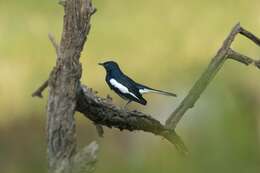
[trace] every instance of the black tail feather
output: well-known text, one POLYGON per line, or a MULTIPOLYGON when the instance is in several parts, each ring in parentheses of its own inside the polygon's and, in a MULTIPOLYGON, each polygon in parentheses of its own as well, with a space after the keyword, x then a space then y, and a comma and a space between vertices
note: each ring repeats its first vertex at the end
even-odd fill
POLYGON ((176 97, 178 96, 174 93, 164 91, 155 89, 150 88, 152 89, 149 89, 153 91, 151 92, 158 93, 163 95, 176 97))
POLYGON ((136 84, 138 88, 140 93, 143 94, 143 93, 147 93, 151 92, 161 94, 163 95, 176 97, 178 96, 174 93, 169 92, 156 89, 151 88, 141 84, 137 83, 136 84), (141 89, 142 91, 141 93, 140 91, 141 89))

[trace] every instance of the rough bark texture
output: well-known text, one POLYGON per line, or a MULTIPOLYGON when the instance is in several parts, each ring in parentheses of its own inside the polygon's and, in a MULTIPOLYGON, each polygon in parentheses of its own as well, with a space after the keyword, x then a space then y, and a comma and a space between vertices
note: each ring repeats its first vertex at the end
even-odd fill
POLYGON ((94 11, 94 9, 91 4, 90 0, 67 0, 63 2, 65 14, 64 19, 63 31, 61 39, 60 46, 55 46, 57 54, 57 62, 51 73, 48 81, 49 89, 49 95, 47 112, 48 116, 47 123, 49 168, 50 172, 72 172, 71 168, 73 167, 71 159, 76 153, 76 139, 74 115, 77 101, 76 92, 80 85, 81 71, 82 73, 81 65, 79 61, 81 51, 82 51, 86 38, 90 28, 90 18, 94 11))
POLYGON ((111 100, 99 97, 90 89, 89 90, 86 86, 82 86, 78 92, 78 99, 76 110, 82 113, 96 124, 103 125, 112 128, 112 127, 117 128, 121 130, 130 130, 128 131, 140 130, 162 136, 170 142, 175 145, 179 152, 185 155, 189 152, 188 151, 181 139, 174 131, 176 130, 168 129, 157 120, 148 115, 141 112, 136 111, 129 111, 123 108, 121 108, 113 104, 111 100))
POLYGON ((72 160, 72 172, 79 173, 88 173, 93 172, 95 168, 95 164, 97 160, 97 157, 98 145, 96 142, 92 142, 92 143, 88 145, 78 152, 77 153, 71 160, 72 160))

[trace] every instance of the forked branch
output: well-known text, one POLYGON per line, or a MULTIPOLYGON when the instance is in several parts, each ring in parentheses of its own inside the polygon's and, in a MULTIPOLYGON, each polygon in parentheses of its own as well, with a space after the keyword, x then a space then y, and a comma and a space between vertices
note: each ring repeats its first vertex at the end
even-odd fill
POLYGON ((187 110, 193 107, 198 99, 214 77, 215 77, 218 71, 220 70, 224 63, 227 59, 231 59, 244 64, 247 65, 254 63, 259 68, 258 62, 249 57, 243 55, 236 52, 231 49, 231 45, 235 38, 239 33, 245 36, 259 46, 260 46, 260 39, 253 34, 241 27, 239 23, 232 28, 232 30, 215 56, 211 61, 207 68, 191 89, 187 95, 176 109, 170 116, 166 122, 166 125, 168 128, 175 129, 178 123, 184 115, 187 110))

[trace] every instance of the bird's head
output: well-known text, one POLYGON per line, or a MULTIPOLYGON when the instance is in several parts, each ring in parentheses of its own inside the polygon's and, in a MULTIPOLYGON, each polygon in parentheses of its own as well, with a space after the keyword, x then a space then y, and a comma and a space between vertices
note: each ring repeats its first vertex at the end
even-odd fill
POLYGON ((110 72, 114 70, 120 70, 118 64, 116 62, 112 61, 107 61, 103 63, 98 63, 98 65, 100 65, 104 67, 107 72, 110 72))

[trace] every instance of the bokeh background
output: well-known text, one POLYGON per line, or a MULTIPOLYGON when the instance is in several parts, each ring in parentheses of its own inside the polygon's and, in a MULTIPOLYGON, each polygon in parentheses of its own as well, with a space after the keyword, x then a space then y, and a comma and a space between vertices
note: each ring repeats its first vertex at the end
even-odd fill
MULTIPOLYGON (((157 95, 149 95, 145 96, 149 102, 147 106, 132 104, 129 108, 144 111, 164 123, 167 117, 177 106, 215 54, 232 27, 239 21, 247 29, 260 36, 260 0, 220 0, 216 1, 198 0, 127 0, 92 0, 98 11, 92 19, 92 28, 81 59, 84 68, 82 82, 98 91, 100 96, 112 95, 116 104, 123 106, 124 102, 111 92, 104 82, 104 70, 96 63, 112 59, 118 62, 127 74, 133 78, 153 87, 175 92, 180 96, 176 99, 157 95)), ((131 173, 142 172, 147 173, 190 172, 194 173, 223 172, 245 172, 249 173, 260 172, 260 156, 259 152, 260 126, 260 77, 260 71, 252 66, 247 67, 236 62, 228 61, 224 66, 196 104, 194 108, 188 112, 178 126, 177 131, 183 138, 191 152, 191 156, 187 158, 180 157, 173 146, 166 141, 157 136, 141 132, 120 132, 116 129, 105 129, 105 138, 99 139, 92 123, 80 114, 76 114, 79 148, 96 139, 100 144, 99 160, 95 173, 115 173, 120 172, 131 173)), ((51 31, 59 40, 61 31, 63 11, 62 7, 58 5, 56 0, 44 0, 40 1, 30 0, 0 0, 0 173, 41 173, 46 172, 47 163, 46 158, 45 125, 46 116, 45 112, 47 92, 45 91, 43 100, 31 98, 30 94, 46 79, 55 62, 55 52, 46 35, 51 31)), ((245 38, 239 36, 233 45, 234 49, 251 57, 260 58, 260 49, 245 38)))

